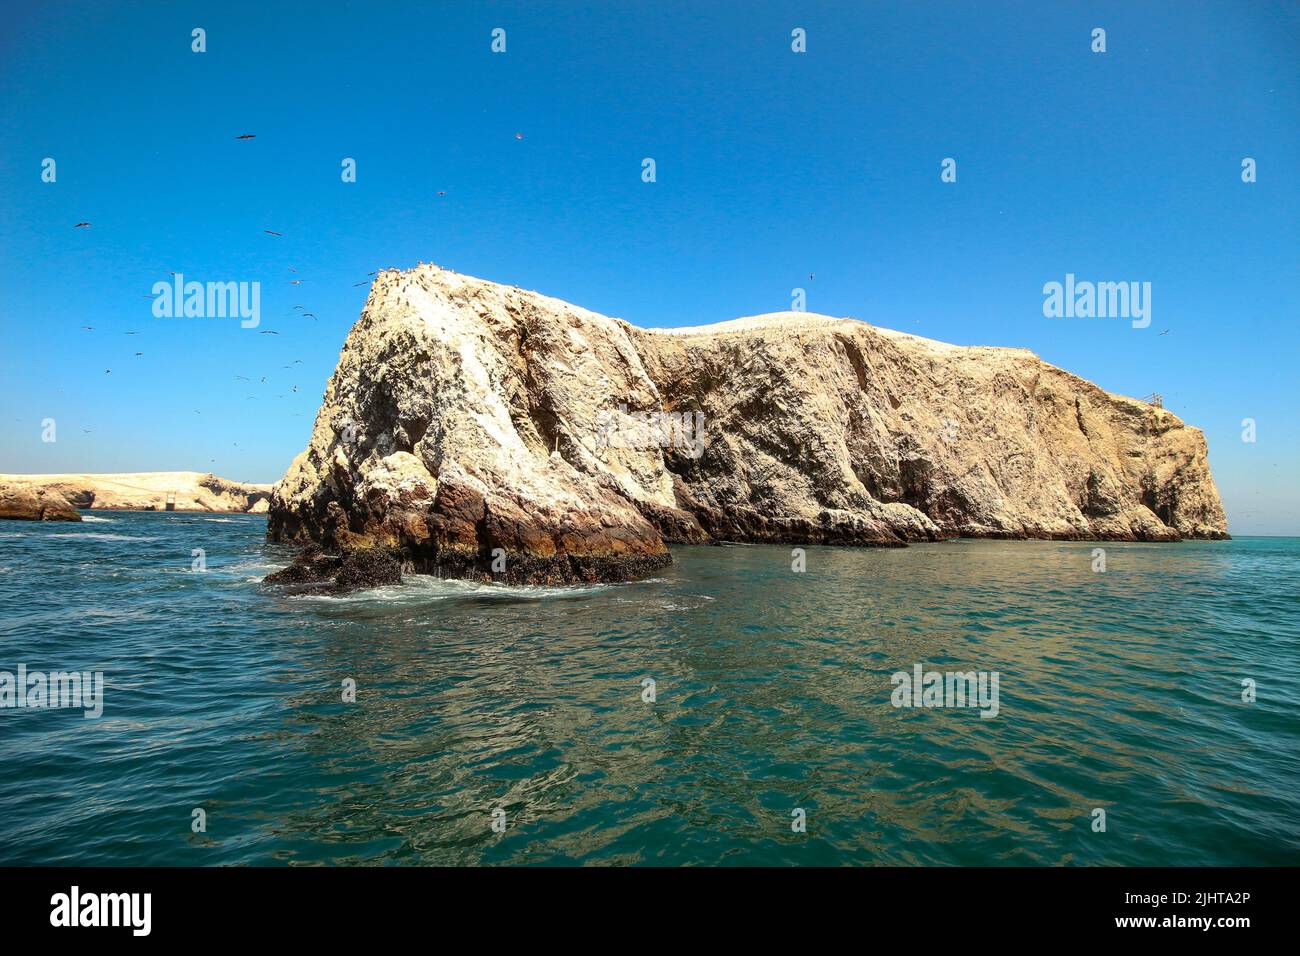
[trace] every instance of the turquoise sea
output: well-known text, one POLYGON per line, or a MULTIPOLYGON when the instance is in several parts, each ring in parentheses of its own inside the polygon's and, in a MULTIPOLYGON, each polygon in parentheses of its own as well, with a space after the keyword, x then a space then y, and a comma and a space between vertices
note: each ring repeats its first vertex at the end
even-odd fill
POLYGON ((398 587, 340 597, 292 597, 259 584, 290 552, 264 542, 264 517, 94 511, 80 524, 0 522, 0 671, 103 671, 106 685, 98 720, 71 709, 0 709, 0 864, 697 864, 1256 865, 1300 862, 1300 539, 1260 538, 1169 544, 959 541, 894 550, 808 547, 806 572, 792 573, 788 546, 676 548, 673 567, 643 583, 575 588, 511 588, 415 578, 398 587), (972 708, 894 708, 892 673, 924 668, 999 673, 999 714, 989 720, 972 708), (191 832, 196 808, 206 813, 206 833, 191 832), (356 680, 356 703, 341 700, 346 679, 356 680), (1106 572, 1093 571, 1095 547, 1105 548, 1106 572), (192 571, 193 549, 203 549, 207 571, 192 571), (1243 680, 1255 681, 1256 700, 1243 702, 1243 680), (1095 809, 1106 811, 1106 832, 1094 832, 1095 809), (791 829, 802 809, 807 832, 791 829))

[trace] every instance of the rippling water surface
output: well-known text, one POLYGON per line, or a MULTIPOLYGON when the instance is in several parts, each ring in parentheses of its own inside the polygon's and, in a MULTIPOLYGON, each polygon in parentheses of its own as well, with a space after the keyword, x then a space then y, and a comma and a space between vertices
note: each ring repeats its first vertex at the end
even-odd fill
POLYGON ((643 583, 567 589, 507 588, 417 578, 397 587, 336 598, 286 596, 258 583, 290 555, 264 543, 263 517, 97 512, 83 525, 0 522, 0 670, 103 670, 107 684, 103 717, 88 720, 75 710, 0 710, 0 864, 1294 864, 1300 861, 1300 538, 1105 546, 1107 572, 1093 573, 1093 543, 959 541, 897 550, 807 548, 807 573, 791 573, 789 547, 677 548, 673 567, 643 583), (894 709, 889 676, 920 661, 933 669, 998 671, 1001 712, 991 720, 970 709, 894 709), (192 809, 207 811, 207 833, 191 833, 192 809), (793 809, 807 811, 807 834, 791 832, 793 809), (208 571, 191 572, 192 548, 205 549, 208 571), (357 681, 357 703, 341 702, 344 678, 357 681), (1107 810, 1107 832, 1092 832, 1093 808, 1107 810), (642 678, 656 681, 657 701, 642 702, 642 678), (1245 678, 1257 681, 1257 702, 1241 701, 1245 678), (495 807, 506 810, 506 832, 491 830, 495 807))

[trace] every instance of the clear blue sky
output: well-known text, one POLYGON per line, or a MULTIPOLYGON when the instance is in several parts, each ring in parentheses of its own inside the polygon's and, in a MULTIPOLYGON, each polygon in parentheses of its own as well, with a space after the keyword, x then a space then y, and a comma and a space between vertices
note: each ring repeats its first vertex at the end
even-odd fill
POLYGON ((792 287, 807 287, 809 308, 959 343, 1022 346, 1111 390, 1135 396, 1161 391, 1169 408, 1205 431, 1233 533, 1300 533, 1298 406, 1300 18, 1294 2, 1071 3, 663 3, 260 3, 44 3, 7 6, 0 54, 0 472, 210 470, 232 479, 275 481, 303 446, 342 341, 365 301, 367 272, 426 261, 550 294, 646 326, 688 325, 789 308, 792 287), (172 270, 198 280, 262 282, 262 336, 227 319, 154 319, 149 291, 172 270), (1070 272, 1083 279, 1151 281, 1153 324, 1143 331, 1120 319, 1045 319, 1041 286, 1070 272), (958 183, 940 182, 942 158, 958 160, 958 183), (808 53, 790 51, 792 28, 807 29, 808 53), (1107 29, 1107 53, 1091 53, 1091 29, 1107 29), (1240 161, 1257 159, 1258 183, 1241 182, 1240 161), (207 29, 207 53, 191 53, 192 28, 207 29), (507 53, 490 52, 492 28, 507 30, 507 53), (340 181, 342 158, 357 159, 357 183, 340 181), (1242 418, 1257 419, 1258 443, 1241 441, 1242 418), (658 182, 641 182, 642 157, 656 159, 658 182), (58 442, 40 441, 44 417, 57 419, 58 442), (57 183, 41 182, 43 158, 57 160, 57 183))

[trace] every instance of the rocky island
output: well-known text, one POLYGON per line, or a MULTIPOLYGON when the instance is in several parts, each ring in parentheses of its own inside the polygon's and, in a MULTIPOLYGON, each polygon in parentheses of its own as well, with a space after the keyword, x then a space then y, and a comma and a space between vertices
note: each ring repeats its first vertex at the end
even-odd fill
POLYGON ((774 313, 696 328, 648 330, 536 293, 422 265, 412 271, 381 271, 326 390, 308 447, 295 459, 270 496, 269 539, 308 544, 312 550, 278 580, 382 583, 406 571, 520 584, 630 579, 668 564, 671 543, 725 541, 895 546, 956 536, 1157 541, 1227 537, 1226 519, 1208 465, 1204 434, 1161 407, 1105 391, 1020 349, 954 346, 844 318, 804 313, 774 313))
POLYGON ((188 472, 142 472, 113 474, 63 474, 29 475, 0 474, 0 518, 24 518, 28 520, 81 520, 76 509, 184 511, 231 513, 263 513, 268 510, 271 486, 231 481, 208 473, 188 472), (32 517, 34 502, 46 502, 38 517, 32 517))

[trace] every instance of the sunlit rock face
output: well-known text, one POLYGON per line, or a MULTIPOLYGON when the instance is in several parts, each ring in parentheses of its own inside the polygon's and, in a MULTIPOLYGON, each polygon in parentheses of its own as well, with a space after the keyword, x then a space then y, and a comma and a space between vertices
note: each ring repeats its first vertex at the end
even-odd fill
POLYGON ((381 272, 331 378, 309 442, 272 493, 269 537, 345 550, 379 547, 399 555, 409 571, 520 583, 624 580, 668 564, 667 543, 724 540, 893 546, 953 536, 1142 540, 1226 537, 1226 521, 1209 469, 1204 435, 1164 409, 1112 394, 1017 349, 953 346, 845 319, 802 313, 779 313, 684 330, 645 330, 546 296, 423 265, 408 272, 381 272))

